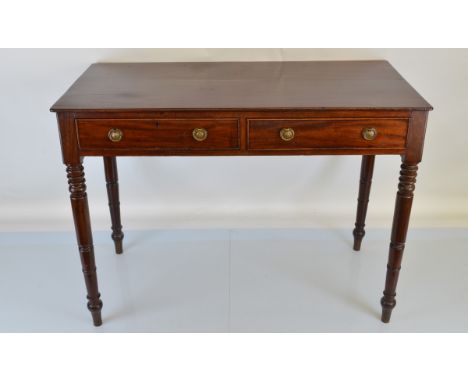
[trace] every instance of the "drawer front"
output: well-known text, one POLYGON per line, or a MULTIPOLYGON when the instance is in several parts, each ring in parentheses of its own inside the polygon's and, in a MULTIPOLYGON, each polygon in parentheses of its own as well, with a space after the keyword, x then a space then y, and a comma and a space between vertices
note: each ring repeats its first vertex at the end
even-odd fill
POLYGON ((283 120, 249 119, 248 124, 248 144, 250 150, 299 150, 319 148, 328 149, 379 148, 396 149, 405 148, 408 125, 408 120, 404 119, 338 119, 334 120, 318 119, 287 119, 283 120))
POLYGON ((79 144, 81 149, 153 149, 162 150, 166 149, 177 150, 194 150, 239 149, 239 124, 237 119, 76 119, 76 125, 79 144))

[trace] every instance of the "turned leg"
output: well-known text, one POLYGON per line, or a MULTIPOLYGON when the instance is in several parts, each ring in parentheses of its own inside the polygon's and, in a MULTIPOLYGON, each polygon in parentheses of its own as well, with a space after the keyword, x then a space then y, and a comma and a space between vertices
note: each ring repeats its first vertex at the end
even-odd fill
POLYGON ((101 315, 102 303, 98 289, 93 243, 86 189, 83 166, 81 164, 69 164, 66 169, 67 173, 71 203, 77 239, 85 282, 87 290, 88 308, 92 315, 93 321, 95 326, 100 326, 102 323, 101 315))
POLYGON ((364 230, 370 191, 371 187, 374 165, 375 159, 375 155, 366 155, 362 157, 360 179, 357 210, 355 228, 353 231, 354 243, 353 249, 359 252, 362 240, 365 234, 365 230, 364 230))
POLYGON ((116 158, 114 157, 103 157, 106 181, 109 206, 111 218, 112 226, 111 225, 112 232, 111 236, 115 245, 115 250, 117 254, 123 253, 122 242, 124 235, 122 231, 120 212, 119 192, 118 177, 116 158))
POLYGON ((409 222, 418 167, 416 163, 406 162, 404 161, 401 166, 399 181, 394 214, 386 276, 385 289, 381 300, 382 310, 381 320, 385 323, 389 322, 392 311, 396 304, 395 295, 396 297, 396 288, 401 265, 409 222))

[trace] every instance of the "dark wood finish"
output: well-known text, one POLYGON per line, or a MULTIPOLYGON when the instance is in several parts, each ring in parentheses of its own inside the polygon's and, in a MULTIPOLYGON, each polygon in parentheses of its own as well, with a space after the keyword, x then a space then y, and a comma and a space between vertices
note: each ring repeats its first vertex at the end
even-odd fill
POLYGON ((109 208, 111 219, 112 238, 114 242, 116 254, 122 254, 123 250, 122 243, 124 236, 122 229, 120 211, 119 189, 118 180, 118 174, 116 158, 114 157, 103 157, 104 165, 109 208))
POLYGON ((382 309, 382 315, 381 319, 384 323, 388 323, 390 319, 392 310, 396 303, 395 297, 398 278, 401 267, 402 258, 404 250, 415 186, 418 166, 404 162, 401 166, 394 216, 389 254, 385 287, 381 301, 382 309))
POLYGON ((402 157, 402 161, 397 194, 396 198, 388 260, 385 287, 381 301, 382 309, 381 321, 388 324, 392 311, 396 304, 396 289, 403 256, 414 194, 418 165, 422 158, 423 147, 427 118, 427 113, 414 112, 411 121, 411 126, 408 142, 409 149, 404 157, 402 157))
POLYGON ((136 149, 171 150, 210 150, 239 149, 239 124, 237 119, 212 119, 208 120, 186 119, 116 119, 112 120, 104 119, 76 119, 79 144, 81 149, 131 150, 136 149), (108 133, 111 128, 119 128, 123 133, 123 139, 118 142, 112 142, 108 137, 108 133), (205 141, 198 141, 193 138, 192 133, 195 128, 203 128, 209 133, 205 141))
POLYGON ((69 164, 66 169, 67 173, 71 202, 82 268, 83 273, 88 294, 87 293, 88 303, 87 305, 92 315, 93 321, 95 326, 100 326, 102 323, 101 315, 102 303, 98 289, 93 243, 90 220, 83 166, 80 164, 69 164))
POLYGON ((344 61, 338 62, 151 63, 141 64, 93 64, 50 109, 57 113, 63 158, 68 170, 75 224, 94 324, 100 324, 101 302, 98 291, 82 161, 84 156, 104 156, 114 242, 119 253, 122 238, 119 205, 116 156, 147 156, 292 155, 363 155, 354 248, 358 250, 364 233, 365 218, 375 155, 389 154, 402 156, 403 162, 393 224, 386 285, 382 305, 383 310, 382 321, 388 322, 395 300, 395 292, 408 224, 417 166, 422 157, 427 116, 431 106, 385 61, 344 61), (294 140, 284 142, 279 133, 282 128, 294 128, 294 140), (124 135, 120 141, 112 142, 108 136, 109 129, 120 129, 124 135), (365 128, 375 128, 378 134, 374 140, 365 140, 361 134, 365 128), (191 133, 197 128, 205 129, 208 135, 204 141, 197 141, 191 133))
POLYGON ((360 251, 362 239, 365 235, 365 222, 366 218, 373 173, 375 159, 375 155, 366 155, 362 157, 358 199, 358 204, 356 216, 355 228, 353 231, 354 241, 353 250, 360 251))
MULTIPOLYGON (((274 119, 278 120, 291 119, 335 119, 339 120, 346 118, 351 120, 358 119, 372 119, 376 120, 385 119, 409 120, 411 112, 407 110, 386 110, 330 110, 252 111, 172 111, 129 111, 125 112, 119 111, 106 113, 97 111, 79 111, 73 114, 76 120, 93 119, 99 119, 104 123, 108 122, 106 134, 110 128, 115 127, 112 122, 116 119, 143 120, 179 119, 235 119, 239 121, 239 135, 240 149, 202 149, 192 150, 172 148, 161 149, 152 147, 135 147, 128 149, 114 144, 112 150, 105 148, 86 148, 80 147, 80 154, 84 156, 136 156, 140 155, 177 156, 246 155, 320 155, 355 154, 362 155, 369 154, 371 149, 376 154, 404 154, 407 148, 355 147, 344 148, 338 146, 334 148, 326 148, 320 147, 303 149, 281 150, 274 149, 252 150, 247 148, 247 121, 255 119, 274 119)), ((114 142, 107 141, 109 145, 114 142)))
POLYGON ((408 120, 402 119, 346 119, 342 120, 336 119, 330 120, 312 119, 266 120, 248 120, 248 144, 250 150, 265 150, 326 149, 358 149, 365 148, 388 149, 404 149, 406 140, 408 120), (284 128, 292 128, 295 133, 294 139, 288 141, 281 140, 280 130, 284 128), (374 128, 378 131, 375 140, 367 140, 363 138, 362 131, 367 128, 374 128))
POLYGON ((102 323, 101 314, 102 304, 98 287, 92 235, 88 203, 86 191, 86 184, 84 176, 84 169, 82 165, 82 156, 80 158, 76 136, 73 132, 74 121, 72 113, 59 113, 57 117, 61 143, 63 160, 66 167, 72 211, 81 263, 87 291, 88 307, 92 315, 94 325, 99 327, 102 323))
POLYGON ((103 110, 173 110, 204 109, 208 110, 231 109, 307 109, 340 108, 371 109, 376 108, 429 110, 430 106, 399 74, 387 61, 318 61, 314 62, 210 62, 174 63, 101 63, 92 65, 52 107, 52 111, 103 110))

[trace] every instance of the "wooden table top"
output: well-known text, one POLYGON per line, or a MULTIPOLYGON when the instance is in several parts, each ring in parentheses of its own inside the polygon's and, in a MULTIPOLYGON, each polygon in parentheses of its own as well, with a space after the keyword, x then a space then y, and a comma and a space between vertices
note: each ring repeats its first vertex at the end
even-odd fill
POLYGON ((332 61, 290 62, 207 62, 175 63, 100 63, 91 65, 52 107, 51 111, 148 110, 199 110, 228 109, 251 110, 290 109, 316 110, 321 109, 388 109, 431 110, 432 108, 400 75, 387 61, 332 61))

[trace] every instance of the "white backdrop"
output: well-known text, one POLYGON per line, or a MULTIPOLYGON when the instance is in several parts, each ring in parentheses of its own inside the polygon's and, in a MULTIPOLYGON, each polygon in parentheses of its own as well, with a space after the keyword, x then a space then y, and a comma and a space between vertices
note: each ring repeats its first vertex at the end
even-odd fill
MULTIPOLYGON (((71 230, 72 224, 65 171, 62 164, 55 115, 48 111, 50 106, 92 62, 155 61, 209 61, 386 59, 436 108, 430 113, 423 161, 420 167, 411 226, 466 226, 468 222, 468 126, 468 50, 358 49, 91 49, 53 50, 33 49, 0 50, 0 231, 71 230)), ((360 157, 189 158, 118 158, 124 229, 162 227, 251 227, 328 226, 353 227, 359 177, 360 157)), ((390 226, 400 161, 398 157, 377 157, 368 220, 368 226, 390 226)), ((109 221, 102 162, 99 158, 86 158, 84 162, 94 229, 109 229, 109 221)))

